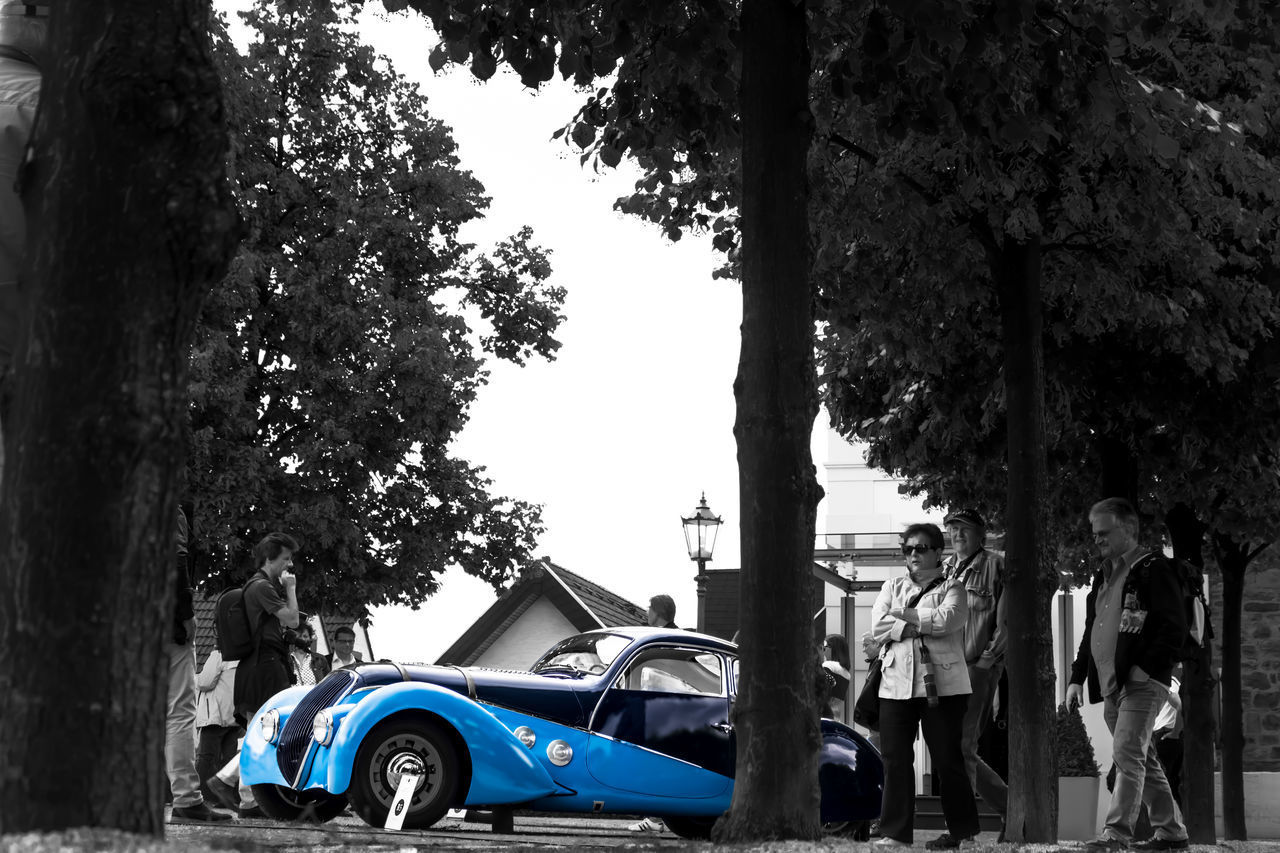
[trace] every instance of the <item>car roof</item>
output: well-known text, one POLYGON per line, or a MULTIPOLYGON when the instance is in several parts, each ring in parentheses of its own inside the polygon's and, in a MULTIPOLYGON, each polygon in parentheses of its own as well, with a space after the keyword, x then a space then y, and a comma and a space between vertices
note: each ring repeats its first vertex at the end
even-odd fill
POLYGON ((676 628, 644 626, 619 626, 596 629, 582 633, 587 634, 620 634, 632 637, 635 642, 671 641, 737 654, 737 645, 719 637, 676 628))

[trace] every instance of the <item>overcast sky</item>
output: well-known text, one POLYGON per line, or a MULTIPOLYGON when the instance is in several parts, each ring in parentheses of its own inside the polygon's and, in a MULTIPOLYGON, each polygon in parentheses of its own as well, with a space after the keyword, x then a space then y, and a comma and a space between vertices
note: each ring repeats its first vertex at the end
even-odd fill
MULTIPOLYGON (((577 153, 549 137, 571 116, 585 96, 557 81, 535 95, 506 72, 480 85, 461 67, 433 75, 427 65, 428 29, 412 17, 397 16, 391 21, 370 20, 365 36, 407 76, 422 81, 432 114, 453 128, 463 166, 477 176, 494 202, 486 219, 466 235, 482 246, 531 224, 537 242, 551 250, 554 280, 568 291, 557 359, 516 368, 495 363, 455 449, 459 456, 487 468, 497 493, 543 505, 545 530, 536 552, 644 607, 651 595, 666 592, 676 598, 679 624, 692 625, 695 613, 694 567, 686 551, 679 516, 691 513, 704 489, 712 509, 725 518, 713 565, 738 566, 738 501, 732 384, 736 370, 741 309, 738 285, 710 277, 717 262, 707 240, 688 236, 673 245, 655 227, 612 211, 612 202, 631 188, 637 173, 627 169, 597 175, 579 165, 577 153)), ((406 660, 434 660, 496 599, 492 589, 457 570, 449 573, 439 594, 416 612, 399 608, 377 610, 371 631, 375 654, 406 660)))

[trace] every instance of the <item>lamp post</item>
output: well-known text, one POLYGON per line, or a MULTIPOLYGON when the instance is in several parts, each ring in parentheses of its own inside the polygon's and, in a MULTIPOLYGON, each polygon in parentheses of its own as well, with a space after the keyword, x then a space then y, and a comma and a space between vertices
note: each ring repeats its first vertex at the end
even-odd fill
POLYGON ((690 559, 698 564, 696 580, 697 586, 697 630, 702 633, 705 629, 706 563, 711 560, 719 527, 722 522, 722 518, 713 514, 707 504, 704 491, 698 506, 690 517, 682 517, 683 528, 690 559))

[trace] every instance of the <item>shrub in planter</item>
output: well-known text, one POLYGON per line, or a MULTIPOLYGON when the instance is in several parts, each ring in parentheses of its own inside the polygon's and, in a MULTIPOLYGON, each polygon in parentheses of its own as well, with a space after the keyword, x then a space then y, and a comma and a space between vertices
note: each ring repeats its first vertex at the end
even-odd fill
POLYGON ((1096 777, 1100 775, 1100 769, 1096 762, 1093 748, 1078 708, 1067 709, 1066 704, 1060 704, 1057 710, 1057 741, 1058 773, 1059 777, 1096 777))
POLYGON ((1100 772, 1091 742, 1078 709, 1068 710, 1065 705, 1060 705, 1057 714, 1057 753, 1059 780, 1058 840, 1088 840, 1094 838, 1096 832, 1100 772))

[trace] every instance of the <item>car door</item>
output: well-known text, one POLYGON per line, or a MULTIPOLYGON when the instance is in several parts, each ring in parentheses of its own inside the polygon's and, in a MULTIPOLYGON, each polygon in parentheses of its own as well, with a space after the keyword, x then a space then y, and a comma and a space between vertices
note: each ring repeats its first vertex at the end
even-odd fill
POLYGON ((733 775, 735 746, 729 717, 730 701, 726 659, 719 653, 675 646, 648 647, 637 652, 603 694, 591 721, 592 734, 587 757, 588 771, 602 784, 622 790, 656 796, 711 797, 725 792, 733 775))

